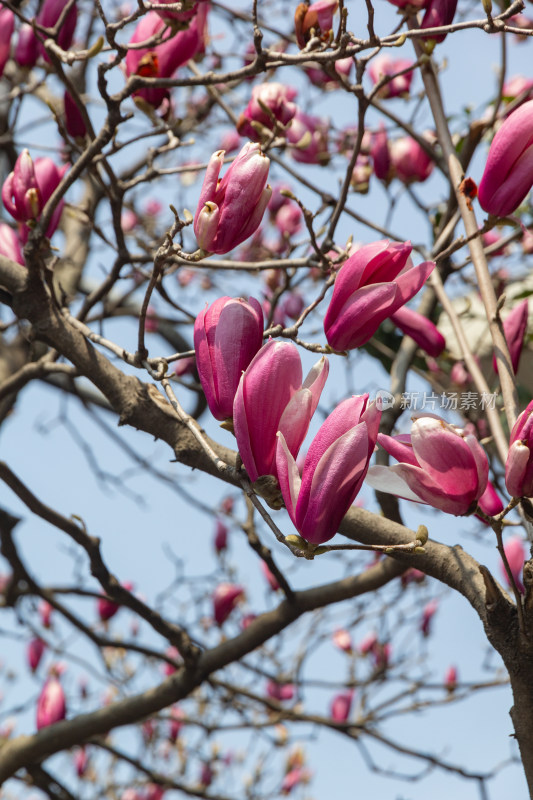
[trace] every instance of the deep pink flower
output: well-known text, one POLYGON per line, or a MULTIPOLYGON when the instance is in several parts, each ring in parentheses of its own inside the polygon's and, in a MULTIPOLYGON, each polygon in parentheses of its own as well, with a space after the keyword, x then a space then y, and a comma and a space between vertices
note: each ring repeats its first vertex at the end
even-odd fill
POLYGON ((436 358, 442 353, 446 345, 445 339, 431 320, 415 311, 405 306, 403 306, 390 316, 391 321, 405 334, 411 337, 418 345, 422 349, 430 356, 436 358))
POLYGON ((385 127, 381 122, 379 130, 372 135, 370 154, 372 159, 374 169, 374 173, 378 179, 388 183, 391 178, 391 159, 390 155, 387 135, 385 127))
POLYGON ((505 475, 506 488, 512 497, 533 497, 533 459, 532 455, 533 445, 533 401, 531 401, 523 412, 518 417, 511 432, 509 453, 507 457, 505 475))
POLYGON ((432 619, 438 609, 438 601, 434 599, 430 601, 425 605, 423 609, 422 618, 420 624, 420 629, 424 637, 429 636, 430 632, 430 628, 432 619))
POLYGON ((311 418, 315 411, 328 374, 329 366, 326 358, 320 359, 310 372, 302 385, 302 366, 297 348, 293 343, 269 340, 256 355, 242 376, 235 397, 233 412, 235 434, 240 455, 251 481, 256 481, 261 475, 276 475, 276 435, 279 430, 284 434, 288 449, 294 458, 297 454, 308 430, 311 418))
MULTIPOLYGON (((413 62, 407 59, 398 59, 394 60, 385 54, 371 60, 368 69, 369 76, 375 86, 384 78, 388 78, 414 65, 413 62)), ((383 99, 408 96, 414 72, 410 71, 394 77, 379 90, 378 96, 383 99)))
POLYGON ((2 8, 0 11, 0 77, 3 75, 4 69, 10 54, 11 40, 14 30, 14 15, 12 11, 6 8, 2 8))
POLYGON ((359 152, 352 173, 350 182, 352 189, 356 192, 363 194, 368 193, 370 179, 373 171, 370 159, 367 155, 359 152))
POLYGON ((346 722, 350 714, 354 693, 353 689, 339 694, 334 697, 331 703, 330 710, 330 717, 336 722, 346 722))
MULTIPOLYGON (((426 6, 426 11, 421 24, 421 29, 434 28, 450 25, 453 21, 455 14, 458 0, 429 0, 426 6)), ((437 43, 443 42, 447 34, 442 34, 436 36, 428 35, 427 39, 431 40, 437 43)))
POLYGON ((206 788, 210 786, 215 776, 215 774, 210 764, 205 762, 202 765, 199 778, 199 782, 202 788, 206 788))
MULTIPOLYGON (((326 91, 335 90, 339 85, 340 81, 336 79, 326 72, 319 65, 304 68, 305 73, 309 78, 312 84, 326 91)), ((353 67, 354 62, 353 57, 348 57, 343 59, 339 59, 334 62, 334 70, 337 75, 348 78, 353 67)))
POLYGON ((332 639, 334 644, 341 650, 349 654, 353 653, 353 645, 351 637, 349 632, 345 629, 339 629, 333 632, 332 639))
POLYGON ((14 53, 14 59, 19 66, 31 68, 36 64, 39 53, 39 42, 31 25, 24 23, 19 29, 17 41, 14 53))
POLYGON ((289 201, 281 206, 275 216, 274 222, 276 227, 284 237, 289 238, 301 230, 303 222, 303 215, 299 206, 295 203, 289 201))
POLYGON ((8 224, 0 222, 0 255, 4 256, 22 265, 25 263, 23 257, 19 238, 16 233, 8 224))
POLYGON ((228 528, 221 520, 217 519, 216 524, 214 540, 214 547, 217 554, 219 554, 227 549, 228 533, 228 528))
MULTIPOLYGON (((60 19, 68 0, 44 0, 36 20, 39 25, 51 29, 55 28, 60 19)), ((64 50, 68 50, 72 42, 77 21, 77 6, 75 2, 69 10, 60 27, 56 37, 57 44, 64 50)), ((38 48, 45 60, 50 61, 44 46, 39 40, 38 48)))
POLYGON ((89 757, 85 747, 81 747, 76 749, 73 758, 74 764, 76 771, 77 776, 81 778, 85 773, 87 769, 89 761, 89 757))
POLYGON ((44 600, 39 602, 38 608, 38 612, 40 617, 41 623, 47 629, 51 628, 51 616, 53 609, 50 603, 44 600))
POLYGON ((404 184, 408 185, 414 182, 424 182, 432 173, 434 166, 434 162, 430 155, 426 152, 416 140, 408 136, 389 141, 389 152, 392 166, 397 178, 404 184))
POLYGON ((444 678, 444 684, 446 688, 449 692, 453 692, 456 688, 458 677, 458 673, 457 669, 454 665, 450 665, 446 671, 444 678))
POLYGON ((309 448, 301 477, 297 465, 281 430, 278 434, 276 465, 281 490, 288 513, 301 536, 313 544, 319 544, 327 541, 335 535, 342 519, 350 507, 360 489, 367 471, 369 460, 374 450, 382 411, 374 403, 368 405, 368 395, 351 397, 339 404, 322 425, 309 448))
POLYGON ((171 717, 168 737, 171 742, 175 742, 177 739, 182 728, 184 724, 183 720, 185 715, 182 709, 178 706, 173 706, 170 713, 171 717))
POLYGON ((37 709, 36 724, 38 730, 53 724, 66 718, 66 704, 64 692, 59 680, 55 677, 50 677, 45 683, 38 700, 37 709))
POLYGON ((28 664, 32 672, 36 671, 38 667, 45 649, 45 644, 40 638, 34 638, 28 643, 27 652, 27 656, 28 664))
POLYGON ((224 151, 218 151, 211 156, 202 187, 193 226, 199 247, 208 252, 222 254, 227 253, 253 234, 258 228, 271 196, 271 189, 267 184, 270 161, 261 151, 258 144, 247 143, 226 172, 223 178, 219 181, 219 175, 224 159, 224 151))
MULTIPOLYGON (((97 609, 98 615, 101 621, 107 621, 113 617, 119 610, 121 605, 104 596, 102 596, 97 603, 97 609)), ((126 582, 122 585, 130 592, 133 588, 133 584, 130 582, 126 582)))
MULTIPOLYGON (((47 202, 59 184, 70 165, 58 168, 50 158, 46 157, 37 159, 33 162, 28 150, 24 149, 18 157, 13 171, 8 175, 2 187, 2 200, 7 211, 19 222, 26 223, 38 220, 47 202)), ((50 238, 57 228, 64 204, 62 199, 56 207, 45 235, 50 238)), ((23 242, 27 242, 28 228, 24 224, 20 232, 23 242)))
POLYGON ((336 279, 332 297, 324 321, 324 328, 328 342, 336 350, 352 349, 361 346, 370 340, 382 322, 412 298, 420 289, 435 266, 434 262, 425 262, 415 267, 409 259, 412 248, 409 242, 391 244, 385 239, 362 247, 341 266, 336 279))
POLYGON ((389 0, 390 3, 403 10, 410 8, 415 9, 419 9, 423 8, 428 4, 429 0, 389 0))
POLYGON ((507 117, 497 132, 491 144, 483 175, 478 188, 478 196, 481 207, 490 214, 503 217, 513 213, 525 198, 533 183, 533 99, 522 105, 507 117))
POLYGON ((65 90, 64 97, 65 127, 69 136, 75 139, 78 138, 84 138, 87 132, 86 126, 81 113, 72 96, 68 91, 65 90))
POLYGON ((311 36, 311 30, 314 29, 315 35, 326 41, 332 35, 333 17, 338 7, 338 0, 318 0, 310 5, 302 2, 298 5, 295 14, 295 31, 298 44, 301 49, 305 47, 311 36))
POLYGON ((488 461, 485 452, 475 437, 447 423, 435 415, 416 416, 411 429, 411 434, 392 437, 380 434, 377 441, 400 463, 391 467, 373 466, 369 471, 367 481, 373 488, 415 501, 428 504, 443 511, 459 516, 473 513, 486 488, 488 477, 488 461))
POLYGON ((220 626, 229 616, 241 598, 245 597, 243 587, 235 584, 227 583, 221 583, 216 588, 213 594, 213 610, 216 623, 220 626))
POLYGON ((275 82, 266 82, 252 88, 252 96, 245 110, 241 113, 237 126, 239 134, 255 141, 259 141, 261 137, 253 123, 257 126, 265 128, 272 132, 275 120, 285 126, 292 120, 296 113, 297 107, 293 101, 297 93, 294 88, 275 82))
MULTIPOLYGON (((181 662, 182 658, 180 652, 175 646, 171 646, 166 649, 165 654, 166 656, 176 662, 181 662)), ((166 676, 169 676, 175 673, 178 669, 178 667, 172 664, 165 660, 163 667, 163 671, 166 676)))
POLYGON ((533 91, 533 80, 520 75, 516 75, 506 81, 503 86, 502 93, 503 98, 508 101, 515 101, 518 97, 523 96, 523 102, 530 99, 533 91))
POLYGON ((280 793, 283 795, 288 795, 298 784, 307 783, 310 779, 312 774, 309 769, 301 767, 295 767, 285 774, 280 789, 280 793))
MULTIPOLYGON (((512 575, 517 588, 521 594, 525 594, 525 589, 522 579, 524 565, 526 558, 526 551, 523 540, 518 536, 513 536, 504 544, 504 550, 509 566, 512 575)), ((503 577, 507 585, 512 589, 512 585, 502 560, 500 558, 500 566, 503 577)))
POLYGON ((322 118, 308 115, 298 110, 292 120, 287 132, 287 141, 293 146, 290 151, 293 159, 298 162, 325 166, 329 163, 330 157, 328 150, 328 138, 329 122, 322 118))
POLYGON ((260 564, 260 568, 269 586, 272 591, 277 591, 280 587, 277 579, 272 572, 266 563, 266 562, 261 559, 260 564))
MULTIPOLYGON (((528 324, 528 299, 526 298, 517 304, 508 315, 503 322, 503 330, 509 349, 513 371, 515 375, 518 370, 528 324)), ((495 356, 493 356, 493 369, 498 372, 497 362, 495 356)))
POLYGON ((294 696, 295 692, 295 688, 294 684, 282 684, 277 681, 269 680, 266 685, 266 696, 279 702, 291 700, 294 696))
POLYGON ((401 583, 403 588, 407 587, 411 583, 420 583, 424 582, 426 576, 423 572, 415 568, 408 568, 401 576, 401 583))
MULTIPOLYGON (((194 56, 204 45, 205 26, 206 16, 209 4, 204 2, 187 29, 176 32, 169 28, 164 20, 154 11, 150 11, 139 20, 129 44, 135 44, 147 41, 161 33, 163 41, 159 44, 145 48, 128 50, 125 61, 126 76, 137 75, 149 78, 171 78, 176 70, 194 56)), ((165 88, 149 87, 135 91, 134 95, 140 97, 150 105, 157 109, 169 98, 169 90, 165 88)))
POLYGON ((496 516, 503 511, 504 507, 502 502, 490 480, 488 480, 486 490, 479 499, 478 504, 479 508, 486 514, 489 516, 496 516))
POLYGON ((262 309, 258 301, 252 298, 247 302, 239 298, 221 297, 199 314, 194 324, 194 343, 198 373, 210 409, 215 418, 221 421, 233 417, 233 402, 242 373, 248 366, 262 345, 263 323, 262 309))

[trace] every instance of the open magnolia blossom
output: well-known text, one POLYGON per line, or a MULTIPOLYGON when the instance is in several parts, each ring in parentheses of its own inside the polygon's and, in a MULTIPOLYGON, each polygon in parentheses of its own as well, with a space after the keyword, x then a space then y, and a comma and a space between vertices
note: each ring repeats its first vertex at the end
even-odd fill
POLYGON ((406 499, 430 505, 445 512, 459 516, 473 513, 487 486, 489 464, 485 452, 475 437, 447 423, 437 415, 420 415, 414 419, 410 435, 388 436, 382 434, 378 435, 378 443, 401 463, 389 467, 373 466, 368 470, 367 483, 375 489, 406 499))

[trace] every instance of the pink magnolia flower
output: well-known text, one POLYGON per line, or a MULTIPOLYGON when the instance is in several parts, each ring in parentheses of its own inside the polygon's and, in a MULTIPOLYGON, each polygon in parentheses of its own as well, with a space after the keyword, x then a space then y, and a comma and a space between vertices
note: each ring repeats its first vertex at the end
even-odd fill
POLYGON ((292 700, 295 693, 295 688, 294 684, 283 684, 273 680, 268 680, 266 687, 266 696, 279 702, 292 700))
POLYGON ((531 452, 533 448, 533 401, 531 401, 523 412, 518 417, 511 432, 509 453, 507 457, 505 473, 506 488, 512 497, 533 497, 533 460, 531 452))
POLYGON ((450 665, 446 671, 444 678, 444 684, 446 688, 449 692, 453 692, 456 689, 458 677, 458 671, 455 665, 450 665))
MULTIPOLYGON (((450 25, 453 21, 455 14, 458 0, 430 0, 425 6, 426 10, 420 27, 423 29, 440 27, 450 25)), ((447 33, 439 35, 429 35, 426 38, 436 43, 439 43, 445 40, 447 33)))
POLYGON ((329 122, 322 118, 308 115, 298 110, 292 120, 287 132, 287 141, 292 145, 291 154, 294 160, 301 163, 325 165, 329 164, 330 156, 328 150, 328 136, 329 122))
POLYGON ((28 643, 27 652, 27 656, 28 664, 32 672, 36 671, 38 667, 45 649, 45 644, 40 638, 34 638, 28 643))
POLYGON ((280 789, 280 793, 283 795, 288 795, 298 785, 309 781, 312 775, 311 771, 307 768, 301 767, 296 767, 287 772, 283 779, 280 789))
POLYGON ((56 677, 51 677, 45 683, 38 700, 37 709, 36 724, 38 730, 53 724, 66 718, 66 702, 64 692, 60 682, 56 677))
POLYGON ((277 591, 280 587, 277 579, 272 572, 266 563, 266 562, 261 559, 260 564, 260 568, 269 586, 272 591, 277 591))
MULTIPOLYGON (((514 582, 520 593, 525 594, 525 589, 522 581, 523 569, 526 558, 526 552, 523 540, 518 536, 513 536, 504 544, 504 550, 514 582)), ((507 585, 512 589, 512 583, 508 575, 502 560, 500 558, 500 566, 503 577, 507 585)))
POLYGON ((64 97, 65 127, 69 136, 75 139, 78 138, 84 138, 87 132, 86 126, 80 111, 71 94, 65 90, 64 97))
POLYGON ((503 511, 504 506, 493 485, 489 479, 485 491, 479 499, 478 504, 479 508, 486 514, 489 516, 495 516, 503 511))
POLYGON ((420 583, 424 582, 426 576, 423 572, 415 568, 410 567, 401 576, 401 583, 403 588, 407 587, 411 583, 420 583))
MULTIPOLYGON (((162 35, 162 43, 145 48, 128 50, 125 61, 125 70, 128 77, 135 75, 148 78, 171 78, 176 70, 190 59, 204 46, 205 24, 209 3, 201 3, 200 9, 186 30, 173 31, 155 11, 150 11, 139 20, 129 44, 138 44, 152 39, 158 35, 162 35)), ((168 88, 146 87, 135 91, 134 96, 138 96, 156 109, 169 99, 169 92, 168 88)))
POLYGON ((368 469, 369 460, 374 450, 382 411, 373 403, 368 406, 368 395, 351 397, 338 405, 321 426, 308 451, 301 477, 298 468, 282 431, 278 432, 278 439, 276 460, 278 478, 285 505, 293 523, 303 538, 314 544, 324 543, 333 537, 360 489, 368 469))
POLYGON ((191 357, 182 358, 175 362, 174 369, 174 374, 178 377, 182 377, 188 374, 195 374, 196 370, 196 360, 195 356, 189 356, 191 357))
POLYGON ((431 157, 416 140, 407 136, 389 141, 389 150, 391 163, 397 178, 403 183, 408 185, 414 182, 424 182, 432 173, 434 166, 434 162, 431 157))
POLYGON ((385 239, 362 247, 341 266, 336 279, 332 297, 324 321, 324 328, 328 342, 336 350, 352 349, 361 346, 370 340, 382 322, 412 298, 420 289, 435 266, 434 262, 425 262, 415 267, 409 259, 412 248, 410 242, 392 244, 385 239))
POLYGON ((244 596, 244 591, 243 587, 235 584, 227 583, 221 583, 216 588, 213 594, 213 608, 215 621, 220 627, 229 616, 237 604, 244 596))
POLYGON ((284 435, 288 449, 292 456, 296 456, 307 432, 311 418, 316 408, 329 371, 329 362, 323 357, 316 363, 302 385, 302 366, 297 348, 293 343, 269 340, 256 355, 242 376, 235 397, 233 412, 235 434, 240 455, 251 481, 256 481, 261 475, 276 475, 276 434, 280 430, 284 435))
POLYGON ((409 435, 392 436, 378 435, 378 442, 400 463, 391 467, 374 466, 369 470, 367 481, 373 488, 418 502, 424 503, 457 516, 473 513, 486 488, 488 477, 488 461, 485 452, 475 437, 447 423, 435 415, 419 415, 414 421, 409 435))
MULTIPOLYGON (((119 610, 121 606, 117 603, 103 595, 97 602, 97 610, 100 620, 105 622, 112 618, 119 610)), ((130 582, 126 582, 122 585, 130 592, 133 588, 133 584, 130 582)))
POLYGON ((194 343, 198 374, 210 409, 215 418, 221 421, 232 417, 234 399, 242 373, 248 366, 262 345, 263 323, 263 316, 260 304, 256 299, 252 298, 247 302, 239 298, 235 299, 226 296, 219 299, 199 314, 194 324, 194 343))
POLYGON ((372 135, 370 153, 373 163, 374 173, 378 179, 388 183, 391 178, 391 160, 387 135, 385 126, 381 123, 379 130, 372 135))
POLYGON ((331 703, 330 710, 330 717, 336 722, 346 722, 350 714, 354 693, 353 689, 339 694, 334 697, 331 703))
POLYGON ((389 0, 389 2, 404 11, 411 8, 414 10, 424 8, 428 4, 429 0, 389 0))
MULTIPOLYGON (((165 654, 166 656, 176 662, 181 662, 182 658, 180 652, 175 646, 171 646, 166 649, 165 654)), ((175 673, 178 669, 178 667, 171 663, 165 660, 163 667, 163 672, 167 677, 175 673)))
POLYGON ((481 207, 489 214, 502 217, 513 213, 525 198, 533 183, 533 99, 523 104, 506 118, 492 141, 481 181, 478 188, 478 196, 481 207))
MULTIPOLYGON (((528 299, 526 298, 517 304, 508 315, 503 322, 503 331, 509 348, 514 375, 518 372, 519 365, 528 324, 528 299)), ((493 358, 493 367, 497 374, 498 370, 495 355, 493 358)))
POLYGON ((413 76, 413 71, 406 72, 400 75, 396 75, 413 66, 413 61, 406 59, 391 59, 389 55, 384 54, 372 60, 369 65, 368 69, 369 75, 374 85, 376 85, 385 78, 393 78, 383 85, 377 95, 383 99, 399 97, 408 97, 413 76))
POLYGON ((438 601, 434 599, 430 601, 425 605, 423 609, 422 616, 420 624, 420 630, 424 637, 429 636, 431 623, 433 617, 437 611, 439 605, 438 601))
POLYGON ((182 709, 178 706, 173 706, 170 713, 171 717, 168 736, 171 742, 175 742, 177 739, 182 728, 184 724, 183 720, 185 715, 182 709))
POLYGON ((165 791, 161 785, 151 782, 146 785, 143 800, 162 800, 165 793, 165 791))
POLYGON ((363 194, 368 193, 370 179, 373 171, 371 162, 369 157, 363 153, 359 153, 356 160, 352 173, 350 182, 352 189, 356 192, 363 194))
POLYGON ((33 26, 25 23, 19 29, 17 41, 15 48, 14 55, 15 62, 22 67, 32 68, 36 64, 39 53, 39 41, 35 34, 33 26))
POLYGON ((241 138, 238 133, 235 129, 231 129, 224 134, 221 140, 219 149, 223 150, 227 153, 231 153, 239 149, 240 147, 241 138))
POLYGON ((255 141, 259 141, 261 137, 258 131, 262 127, 272 132, 276 121, 285 127, 296 115, 297 107, 293 101, 298 92, 292 87, 274 82, 267 82, 252 88, 252 96, 245 110, 240 115, 237 126, 239 134, 255 141))
POLYGON ((85 773, 87 769, 89 761, 89 756, 85 747, 80 747, 75 750, 73 758, 74 764, 76 771, 77 776, 81 778, 85 773))
POLYGON ((281 206, 277 212, 274 220, 275 226, 284 237, 289 238, 297 233, 302 229, 303 221, 303 215, 299 206, 295 203, 289 201, 281 206))
POLYGON ((430 356, 436 358, 442 353, 446 345, 445 339, 431 320, 415 311, 405 306, 403 306, 390 316, 391 321, 405 334, 411 337, 418 345, 422 349, 430 356))
MULTIPOLYGON (((1 194, 5 208, 15 220, 25 224, 21 227, 20 234, 24 244, 27 240, 28 234, 27 223, 38 220, 47 202, 59 184, 70 165, 58 168, 50 158, 46 157, 32 160, 29 152, 26 148, 18 157, 13 171, 8 176, 4 182, 1 194)), ((65 201, 61 200, 55 209, 45 235, 50 238, 56 229, 64 206, 65 201)))
POLYGON ((24 266, 24 260, 21 249, 19 238, 16 233, 8 224, 0 222, 0 255, 4 256, 24 266))
POLYGON ((338 0, 319 0, 309 5, 305 3, 300 3, 297 8, 295 14, 295 31, 298 44, 301 49, 305 47, 311 36, 312 29, 314 29, 314 34, 324 40, 327 40, 332 35, 333 17, 338 7, 338 0))
POLYGON ((247 143, 233 162, 221 180, 219 176, 224 157, 224 151, 218 151, 211 156, 202 187, 193 226, 199 247, 208 252, 220 254, 227 253, 254 233, 258 228, 271 196, 271 189, 267 184, 270 161, 261 151, 258 144, 247 143))
POLYGON ((533 80, 520 75, 516 75, 506 81, 503 86, 502 93, 503 98, 508 101, 512 101, 522 96, 524 101, 531 99, 531 95, 533 91, 533 80))
MULTIPOLYGON (((312 84, 326 91, 331 91, 336 89, 339 85, 340 81, 328 73, 320 66, 316 65, 303 68, 309 78, 312 84)), ((348 57, 343 59, 339 59, 334 62, 334 70, 337 75, 348 78, 353 67, 354 62, 352 57, 348 57)))
POLYGON ((12 11, 6 8, 1 8, 0 13, 0 77, 3 75, 4 69, 10 54, 11 40, 14 30, 14 15, 12 11))
MULTIPOLYGON (((55 28, 60 19, 68 0, 44 0, 35 22, 44 27, 51 29, 55 28)), ((75 2, 70 8, 66 16, 63 20, 56 36, 56 43, 64 50, 68 50, 72 42, 77 20, 77 6, 75 2)), ((39 40, 38 47, 42 56, 46 61, 50 61, 43 43, 39 40)))
POLYGON ((353 645, 351 637, 349 632, 345 629, 339 629, 334 632, 332 636, 332 640, 336 647, 337 647, 344 652, 351 654, 353 651, 353 645))
POLYGON ((221 520, 217 519, 216 524, 214 542, 214 547, 217 554, 219 554, 227 549, 228 533, 228 529, 221 520))
POLYGON ((215 774, 210 764, 205 762, 202 765, 200 773, 199 782, 202 788, 206 788, 210 786, 215 776, 215 774))
POLYGON ((51 628, 51 616, 53 609, 50 603, 44 600, 39 602, 38 608, 38 612, 40 617, 41 623, 47 629, 51 628))

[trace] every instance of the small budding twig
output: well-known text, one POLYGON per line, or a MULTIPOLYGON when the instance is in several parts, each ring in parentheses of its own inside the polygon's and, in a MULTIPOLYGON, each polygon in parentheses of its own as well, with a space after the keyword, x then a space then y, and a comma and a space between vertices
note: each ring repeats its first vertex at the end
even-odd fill
POLYGON ((285 542, 289 544, 294 548, 301 550, 308 559, 312 560, 314 556, 333 551, 354 550, 380 552, 386 555, 390 555, 396 552, 418 553, 422 554, 425 553, 424 546, 428 540, 428 531, 426 526, 420 525, 413 541, 405 544, 381 545, 366 545, 354 544, 332 545, 315 545, 309 542, 297 535, 290 535, 285 537, 285 542))

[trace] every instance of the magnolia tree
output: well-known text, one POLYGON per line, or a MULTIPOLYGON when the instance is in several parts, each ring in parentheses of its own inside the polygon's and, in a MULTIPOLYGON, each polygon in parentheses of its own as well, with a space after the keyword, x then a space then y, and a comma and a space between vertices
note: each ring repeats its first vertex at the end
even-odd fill
POLYGON ((0 0, 0 115, 3 169, 0 216, 0 352, 2 627, 0 780, 8 797, 99 797, 140 800, 168 797, 242 798, 311 797, 320 785, 345 798, 370 778, 384 790, 418 791, 416 782, 435 774, 448 795, 488 798, 492 779, 533 791, 533 570, 528 543, 533 517, 533 389, 527 339, 532 210, 527 199, 533 175, 533 80, 513 71, 533 31, 520 0, 498 4, 447 0, 319 0, 313 4, 250 0, 231 7, 207 0, 128 4, 83 0, 0 0), (495 758, 479 724, 471 748, 447 746, 504 691, 512 709, 495 723, 507 748, 495 758), (475 621, 484 646, 460 633, 463 620, 475 621), (449 605, 456 617, 439 638, 434 626, 449 605), (468 723, 457 701, 473 704, 468 723), (463 66, 448 80, 447 63, 463 66))

